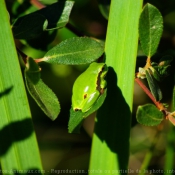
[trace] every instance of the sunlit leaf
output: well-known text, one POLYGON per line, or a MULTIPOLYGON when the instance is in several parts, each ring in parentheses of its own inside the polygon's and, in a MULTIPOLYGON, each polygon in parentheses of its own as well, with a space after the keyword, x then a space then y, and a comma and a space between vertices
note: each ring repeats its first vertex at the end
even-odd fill
POLYGON ((104 51, 104 47, 102 47, 102 43, 90 38, 86 37, 75 37, 63 41, 59 44, 47 52, 43 59, 45 61, 49 63, 58 64, 65 64, 70 65, 81 64, 85 64, 90 63, 96 60, 102 55, 104 51))
POLYGON ((151 57, 156 51, 162 34, 163 28, 163 20, 161 15, 158 9, 152 5, 150 4, 146 4, 141 14, 139 24, 139 33, 141 46, 144 53, 149 57, 151 57))
POLYGON ((35 172, 39 175, 43 169, 41 163, 37 141, 35 131, 33 127, 32 119, 30 109, 27 98, 22 75, 21 73, 21 69, 17 55, 13 35, 12 37, 11 28, 9 22, 9 16, 8 11, 11 7, 7 10, 6 3, 9 4, 10 1, 0 0, 0 59, 1 57, 0 66, 0 129, 0 156, 1 166, 0 170, 1 174, 11 175, 18 174, 28 174, 27 171, 31 173, 31 171, 35 172), (23 172, 20 170, 24 170, 23 172))
POLYGON ((152 104, 145 104, 147 105, 140 106, 138 107, 136 117, 138 122, 141 124, 148 126, 155 126, 161 123, 161 122, 164 118, 164 114, 160 111, 152 104))

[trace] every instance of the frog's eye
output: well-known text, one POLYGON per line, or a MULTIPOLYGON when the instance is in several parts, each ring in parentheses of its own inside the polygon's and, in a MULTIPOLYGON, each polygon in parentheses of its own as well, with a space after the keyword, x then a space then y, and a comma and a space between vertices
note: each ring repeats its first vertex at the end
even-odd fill
POLYGON ((84 99, 87 98, 87 94, 84 94, 84 99))

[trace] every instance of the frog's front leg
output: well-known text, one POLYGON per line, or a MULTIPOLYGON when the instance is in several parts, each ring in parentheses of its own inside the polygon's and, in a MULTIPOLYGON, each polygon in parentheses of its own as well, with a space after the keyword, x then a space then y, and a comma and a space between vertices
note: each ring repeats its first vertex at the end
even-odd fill
POLYGON ((87 112, 96 101, 100 95, 100 93, 97 89, 95 92, 90 95, 89 96, 85 94, 84 96, 84 100, 82 104, 82 112, 87 112))

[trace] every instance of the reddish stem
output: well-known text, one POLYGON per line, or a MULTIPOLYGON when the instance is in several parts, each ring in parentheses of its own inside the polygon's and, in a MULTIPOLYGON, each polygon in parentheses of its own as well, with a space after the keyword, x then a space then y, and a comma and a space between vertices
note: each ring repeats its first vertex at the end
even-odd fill
POLYGON ((150 91, 142 82, 142 80, 141 82, 139 78, 135 78, 135 80, 137 83, 149 97, 160 111, 164 111, 166 115, 166 110, 162 104, 162 103, 159 102, 155 100, 155 99, 150 91))
POLYGON ((41 9, 45 7, 47 7, 41 3, 37 0, 30 0, 30 3, 39 9, 41 9))
POLYGON ((20 54, 25 65, 27 62, 28 56, 20 50, 21 49, 16 48, 18 53, 20 54))
POLYGON ((37 63, 42 62, 47 60, 47 58, 45 57, 41 58, 39 58, 35 59, 36 64, 37 63))

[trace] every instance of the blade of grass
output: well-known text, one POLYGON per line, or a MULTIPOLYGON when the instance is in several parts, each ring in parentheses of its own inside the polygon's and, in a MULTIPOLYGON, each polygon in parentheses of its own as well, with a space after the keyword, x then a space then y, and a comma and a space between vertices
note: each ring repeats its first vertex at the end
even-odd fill
POLYGON ((23 174, 28 174, 24 171, 35 169, 36 170, 42 169, 36 137, 33 128, 31 119, 31 115, 28 103, 23 81, 18 59, 12 34, 10 27, 9 19, 4 0, 0 0, 0 30, 1 28, 0 37, 0 59, 1 57, 0 66, 0 121, 0 146, 1 166, 2 170, 7 172, 3 174, 16 174, 12 172, 21 170, 23 174))
MULTIPOLYGON (((92 147, 90 167, 91 170, 100 169, 104 174, 106 169, 110 172, 107 174, 118 174, 122 173, 127 174, 127 168, 129 153, 129 146, 130 124, 132 107, 133 95, 134 79, 136 59, 137 54, 138 38, 138 25, 142 4, 142 0, 134 1, 136 0, 112 0, 111 2, 108 26, 106 42, 105 46, 106 62, 109 67, 107 78, 108 86, 107 97, 103 105, 98 112, 97 115, 92 147), (120 172, 123 170, 125 172, 120 172)), ((89 174, 95 174, 93 171, 89 174)))

